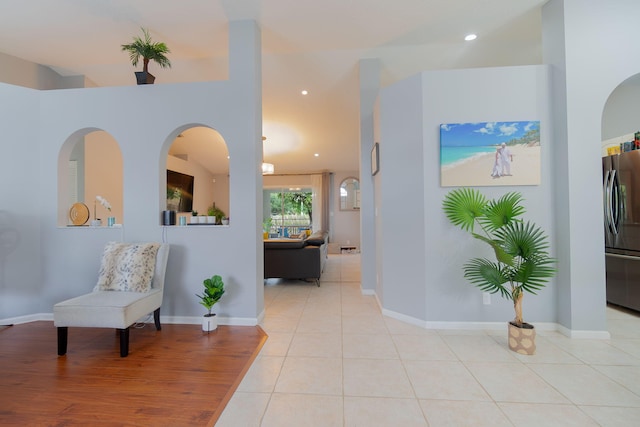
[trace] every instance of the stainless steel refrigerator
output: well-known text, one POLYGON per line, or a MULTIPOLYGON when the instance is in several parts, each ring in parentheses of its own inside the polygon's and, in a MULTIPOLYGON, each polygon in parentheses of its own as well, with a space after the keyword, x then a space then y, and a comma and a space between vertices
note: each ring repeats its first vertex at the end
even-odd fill
POLYGON ((603 158, 603 197, 606 265, 606 293, 607 301, 614 304, 640 311, 640 149, 603 158))

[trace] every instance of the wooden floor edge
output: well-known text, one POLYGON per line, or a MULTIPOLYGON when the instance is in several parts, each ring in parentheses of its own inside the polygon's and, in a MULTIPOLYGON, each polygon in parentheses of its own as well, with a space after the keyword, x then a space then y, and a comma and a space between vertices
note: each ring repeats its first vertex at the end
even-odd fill
POLYGON ((222 400, 220 404, 209 421, 206 427, 214 427, 219 418, 222 414, 228 403, 253 363, 257 357, 268 337, 265 331, 260 326, 256 326, 264 334, 260 342, 251 355, 240 373, 222 400))

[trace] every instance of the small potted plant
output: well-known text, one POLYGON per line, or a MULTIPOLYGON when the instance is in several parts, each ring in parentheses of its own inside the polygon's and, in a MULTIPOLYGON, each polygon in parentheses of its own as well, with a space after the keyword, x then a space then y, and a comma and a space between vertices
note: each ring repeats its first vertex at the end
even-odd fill
POLYGON ((509 333, 508 340, 510 349, 522 354, 535 354, 535 328, 522 320, 522 302, 525 291, 534 294, 545 286, 549 279, 555 276, 556 270, 555 266, 556 262, 548 253, 549 243, 545 232, 535 224, 529 221, 525 222, 519 217, 526 212, 521 203, 523 199, 520 193, 510 192, 497 199, 487 200, 477 189, 459 188, 449 192, 443 201, 443 210, 451 223, 471 233, 473 237, 490 245, 495 253, 495 261, 484 258, 474 258, 463 265, 464 277, 484 292, 499 293, 505 298, 511 300, 514 306, 515 318, 508 325, 509 333), (480 227, 482 234, 474 232, 476 226, 480 227))
MULTIPOLYGON (((91 221, 91 225, 95 227, 101 226, 101 219, 97 217, 97 212, 96 208, 98 202, 99 203, 106 209, 110 212, 111 210, 111 205, 106 199, 99 195, 97 195, 95 200, 94 201, 94 220, 91 221)), ((112 225, 114 224, 109 224, 112 225)))
POLYGON ((190 221, 191 224, 195 224, 198 223, 198 214, 197 210, 192 210, 192 215, 190 221))
POLYGON ((165 55, 171 52, 164 42, 153 42, 147 29, 141 28, 143 34, 143 38, 137 36, 133 38, 133 42, 128 44, 121 45, 121 49, 129 54, 131 63, 135 67, 138 63, 141 56, 143 60, 143 72, 135 72, 138 85, 147 84, 153 84, 156 78, 148 72, 148 65, 150 61, 154 61, 162 68, 171 68, 171 62, 165 55))
POLYGON ((221 224, 223 218, 227 218, 225 212, 215 206, 215 203, 208 207, 208 215, 210 216, 214 216, 216 219, 216 224, 221 224))
POLYGON ((208 313, 204 315, 202 326, 202 331, 209 332, 217 328, 216 314, 212 312, 213 306, 218 302, 225 292, 223 280, 220 275, 215 275, 210 278, 208 278, 203 281, 204 291, 202 295, 195 294, 200 300, 200 304, 204 306, 208 311, 208 313))
POLYGON ((270 217, 263 220, 263 240, 267 240, 269 237, 270 232, 272 227, 272 218, 270 217))

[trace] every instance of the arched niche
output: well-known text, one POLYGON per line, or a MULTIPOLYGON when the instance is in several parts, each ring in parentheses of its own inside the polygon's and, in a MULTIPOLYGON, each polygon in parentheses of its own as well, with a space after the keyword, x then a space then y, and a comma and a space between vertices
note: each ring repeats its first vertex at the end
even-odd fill
MULTIPOLYGON (((199 125, 189 125, 180 128, 171 142, 166 159, 166 174, 165 181, 166 198, 162 196, 163 203, 160 210, 176 210, 178 218, 182 216, 191 217, 191 211, 197 211, 200 216, 207 215, 213 206, 216 210, 216 223, 221 224, 221 211, 227 219, 230 215, 229 182, 229 157, 227 144, 221 134, 211 127, 199 125)), ((175 221, 179 225, 179 218, 175 221)), ((191 218, 187 218, 188 224, 191 218)))
POLYGON ((606 145, 613 145, 615 139, 625 138, 624 136, 640 130, 640 104, 637 103, 640 96, 640 73, 628 78, 621 83, 612 91, 607 100, 603 109, 601 131, 602 133, 601 138, 603 142, 603 155, 606 155, 606 145))
MULTIPOLYGON (((640 211, 639 187, 637 177, 637 162, 639 153, 634 152, 621 156, 615 155, 603 160, 603 180, 606 185, 604 202, 605 244, 606 294, 606 302, 627 308, 637 310, 640 305, 637 289, 638 259, 631 256, 637 248, 636 230, 640 211), (612 224, 616 225, 616 231, 612 232, 612 224)), ((605 103, 602 114, 601 131, 601 157, 626 151, 634 150, 636 133, 640 131, 640 106, 637 101, 640 96, 640 73, 626 79, 613 90, 605 103)))
POLYGON ((57 222, 58 226, 76 225, 89 225, 90 221, 99 218, 102 226, 107 226, 107 217, 115 217, 118 224, 123 222, 123 160, 121 151, 118 143, 108 132, 95 128, 86 128, 75 132, 67 138, 60 150, 58 161, 58 211, 57 222), (87 206, 90 214, 85 224, 74 223, 70 217, 70 210, 75 203, 81 203, 87 206), (106 200, 111 209, 109 210, 97 200, 97 195, 106 200))
POLYGON ((341 181, 339 188, 340 200, 340 210, 347 211, 360 211, 360 184, 358 179, 354 177, 348 177, 341 181))

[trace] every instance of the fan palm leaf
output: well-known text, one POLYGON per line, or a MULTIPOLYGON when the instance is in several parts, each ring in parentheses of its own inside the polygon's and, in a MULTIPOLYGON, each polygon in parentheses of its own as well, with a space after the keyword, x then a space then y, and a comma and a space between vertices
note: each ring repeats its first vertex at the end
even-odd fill
POLYGON ((548 243, 544 231, 536 225, 530 222, 513 222, 495 231, 495 238, 500 241, 502 246, 505 251, 513 256, 518 256, 526 260, 531 257, 536 256, 548 249, 548 243))
POLYGON ((484 229, 491 231, 496 230, 513 222, 521 215, 525 213, 524 207, 520 204, 523 199, 519 193, 513 192, 508 192, 497 200, 492 200, 487 202, 484 213, 484 216, 479 220, 484 229))
POLYGON ((510 291, 503 285, 509 282, 509 278, 499 264, 490 261, 486 259, 475 258, 463 265, 464 277, 479 288, 484 292, 495 293, 500 292, 503 297, 509 298, 510 291))
POLYGON ((474 226, 477 218, 481 217, 484 213, 486 203, 486 198, 478 191, 474 189, 464 188, 461 188, 450 191, 445 197, 443 204, 443 209, 446 216, 453 225, 461 227, 463 230, 473 232, 474 226))
POLYGON ((494 250, 497 260, 502 263, 512 266, 514 262, 514 257, 510 254, 505 251, 502 245, 502 241, 495 240, 472 232, 473 237, 480 240, 485 242, 491 246, 494 250))
POLYGON ((526 261, 520 264, 519 268, 513 272, 512 277, 514 282, 519 282, 519 287, 528 292, 534 294, 545 286, 549 279, 555 275, 556 269, 554 268, 555 260, 548 257, 545 256, 526 261))

